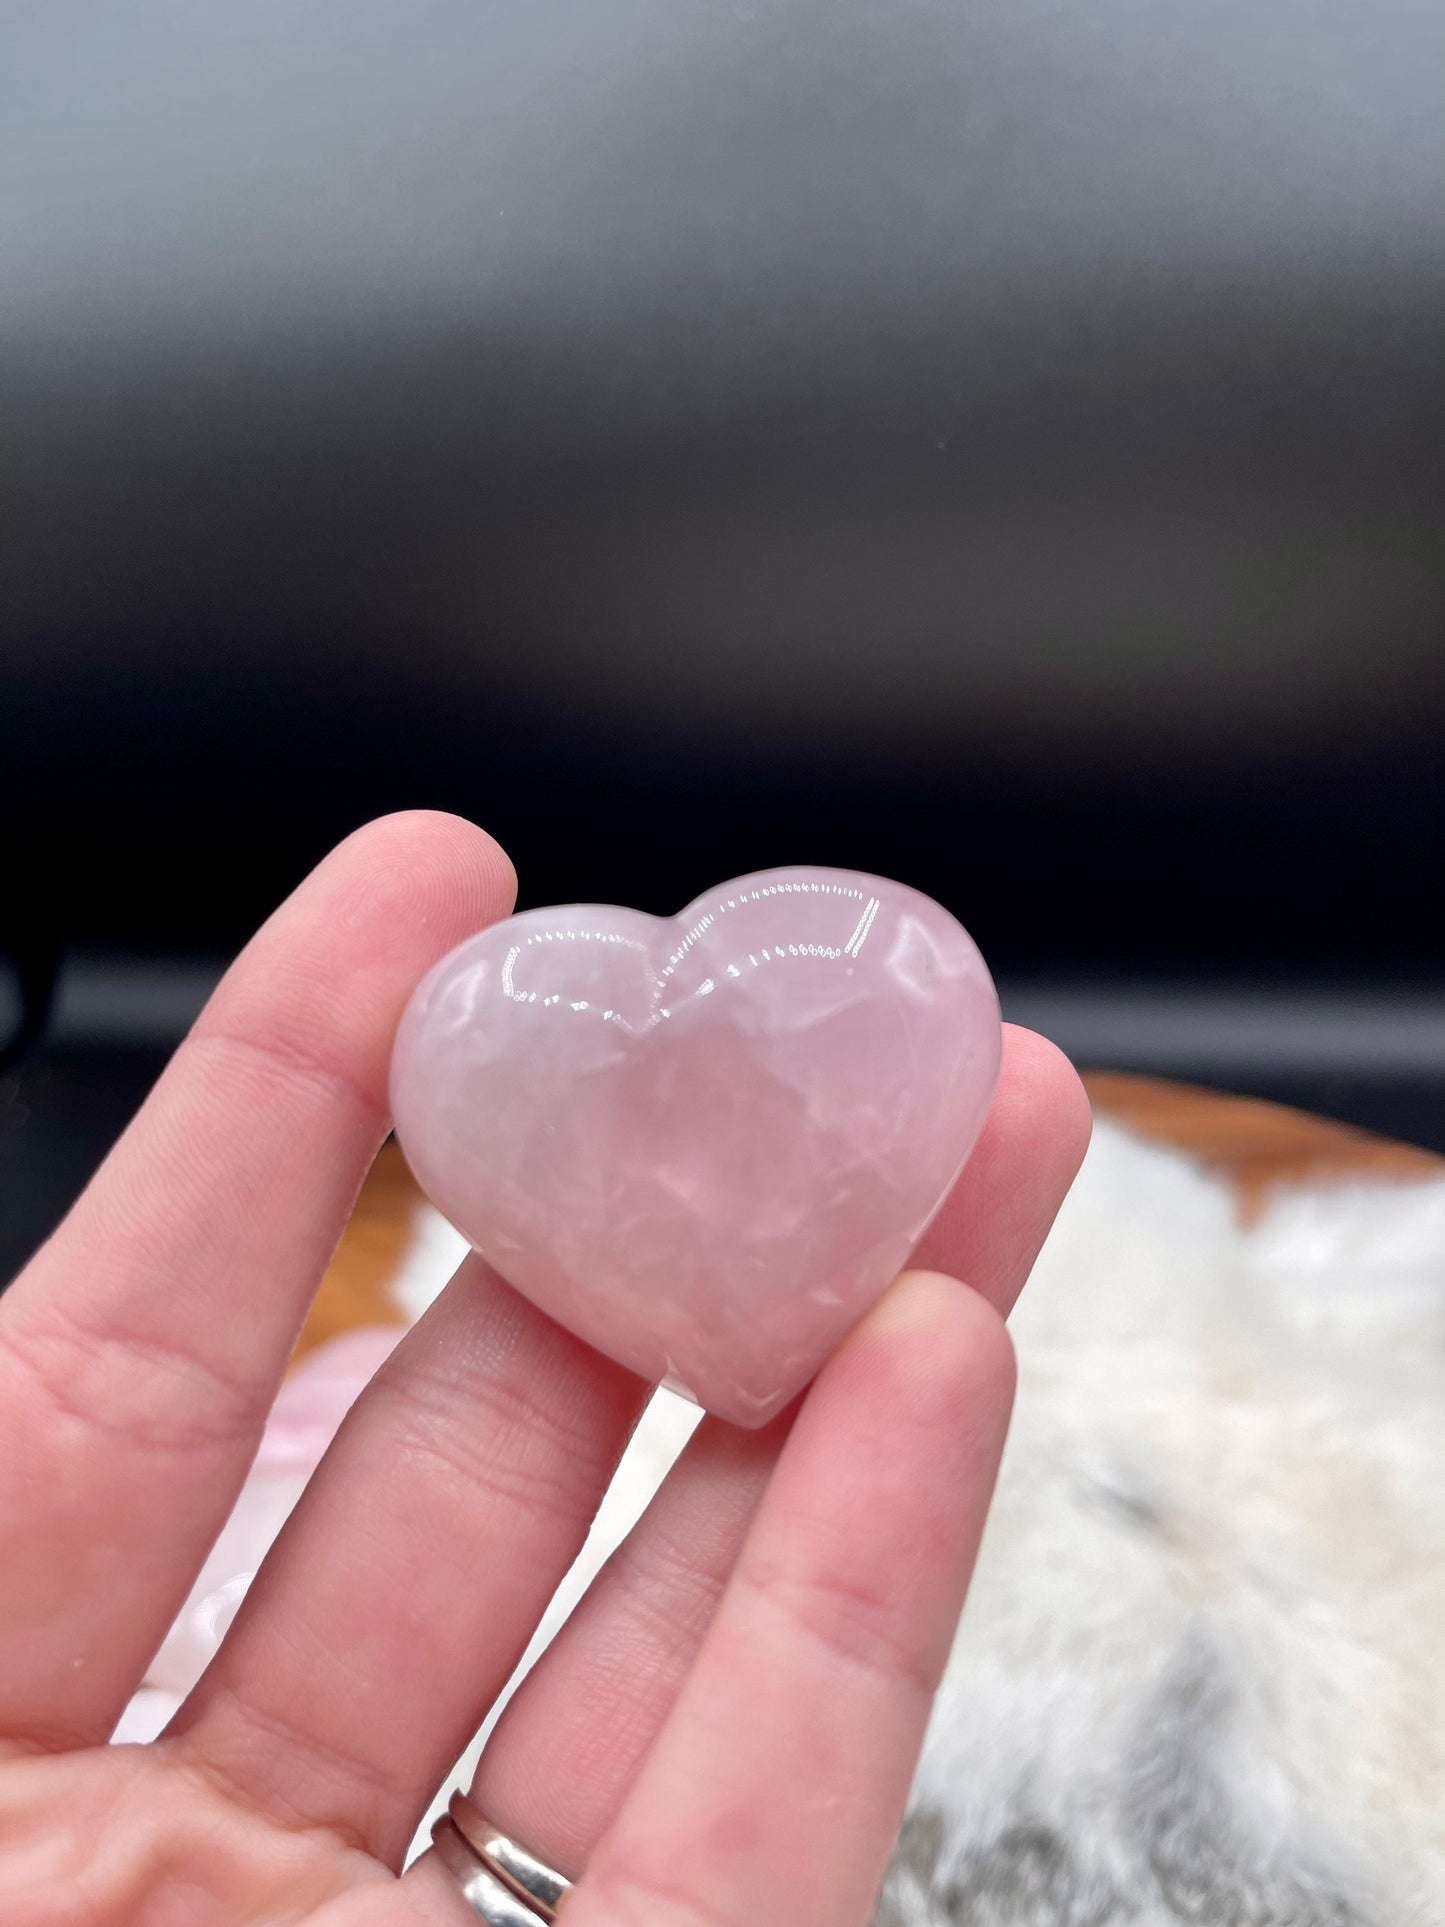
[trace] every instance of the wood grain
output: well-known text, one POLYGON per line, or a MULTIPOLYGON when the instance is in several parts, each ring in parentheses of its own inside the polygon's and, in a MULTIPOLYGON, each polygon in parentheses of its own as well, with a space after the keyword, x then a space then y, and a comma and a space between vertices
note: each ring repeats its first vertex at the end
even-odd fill
MULTIPOLYGON (((1097 1112, 1141 1136, 1175 1147, 1235 1184, 1245 1221, 1256 1215, 1272 1189, 1281 1185, 1357 1178, 1406 1180, 1445 1174, 1445 1158, 1283 1106, 1147 1077, 1096 1071, 1084 1079, 1097 1112)), ((397 1146, 389 1141, 376 1160, 314 1303, 298 1346, 298 1354, 339 1332, 369 1323, 401 1323, 402 1315, 388 1289, 406 1250, 422 1200, 397 1146)))
POLYGON ((1352 1179, 1411 1179, 1445 1174, 1445 1161, 1429 1152, 1285 1106, 1148 1077, 1096 1071, 1083 1077, 1097 1115, 1108 1117, 1140 1136, 1173 1146, 1230 1180, 1238 1190, 1245 1220, 1255 1216, 1271 1190, 1282 1185, 1352 1179))
POLYGON ((403 1314, 389 1292, 411 1236, 414 1218, 423 1200, 395 1141, 388 1139, 374 1163, 308 1315, 295 1351, 297 1356, 338 1333, 371 1323, 404 1323, 403 1314))

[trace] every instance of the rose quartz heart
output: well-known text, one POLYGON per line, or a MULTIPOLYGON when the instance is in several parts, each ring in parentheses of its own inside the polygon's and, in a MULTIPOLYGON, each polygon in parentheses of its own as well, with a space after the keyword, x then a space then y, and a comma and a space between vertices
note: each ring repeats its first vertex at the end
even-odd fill
POLYGON ((800 1388, 901 1267, 962 1166, 984 1120, 998 1071, 1001 1031, 995 992, 977 947, 950 914, 911 888, 850 872, 800 868, 770 871, 719 886, 670 921, 616 907, 576 906, 531 911, 486 930, 443 959, 418 989, 402 1021, 392 1064, 392 1105, 398 1136, 423 1189, 490 1263, 544 1312, 645 1378, 666 1380, 734 1423, 761 1425, 800 1388))

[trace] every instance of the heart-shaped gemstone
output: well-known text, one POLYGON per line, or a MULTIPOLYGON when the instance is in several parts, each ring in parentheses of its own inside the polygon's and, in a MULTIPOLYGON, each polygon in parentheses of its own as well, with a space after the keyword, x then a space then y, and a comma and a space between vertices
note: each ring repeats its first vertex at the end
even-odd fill
POLYGON ((912 888, 849 872, 796 867, 724 883, 669 921, 619 907, 575 906, 529 911, 482 932, 442 960, 416 992, 399 1030, 391 1074, 396 1131, 418 1180, 442 1212, 513 1286, 560 1323, 649 1380, 666 1380, 734 1423, 761 1425, 798 1391, 903 1264, 966 1159, 983 1122, 997 1075, 1001 1034, 995 989, 974 942, 950 914, 912 888))

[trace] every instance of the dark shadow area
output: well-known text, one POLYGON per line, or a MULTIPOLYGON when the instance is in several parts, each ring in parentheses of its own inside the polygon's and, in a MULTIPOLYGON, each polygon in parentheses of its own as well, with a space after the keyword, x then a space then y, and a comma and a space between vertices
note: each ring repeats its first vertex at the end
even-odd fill
POLYGON ((1272 1053, 1267 1013, 1332 998, 1344 1024, 1406 999, 1427 1023, 1445 980, 1437 903, 1445 842, 1445 255, 1440 246, 1445 14, 1404 1, 1160 9, 1142 0, 935 7, 826 0, 720 8, 706 0, 547 0, 547 4, 261 11, 240 33, 223 9, 84 4, 7 26, 7 300, 0 632, 0 951, 20 959, 31 1040, 6 1082, 0 1197, 12 1257, 41 1236, 153 1075, 174 1024, 42 1030, 43 985, 58 960, 105 954, 170 972, 228 955, 338 837, 387 809, 448 808, 487 825, 516 860, 524 904, 615 899, 667 913, 731 874, 802 860, 884 872, 928 890, 968 924, 1004 984, 1039 990, 1080 1057, 1274 1096, 1428 1144, 1442 1141, 1441 1050, 1343 1053, 1323 1025, 1272 1053), (1249 1047, 1198 1046, 1188 1000, 1240 1009, 1249 1047))

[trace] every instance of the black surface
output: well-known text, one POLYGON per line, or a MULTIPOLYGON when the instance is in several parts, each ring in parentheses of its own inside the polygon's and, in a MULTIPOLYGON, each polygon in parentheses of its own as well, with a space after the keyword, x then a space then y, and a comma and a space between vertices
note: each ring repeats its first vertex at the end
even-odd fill
POLYGON ((165 1061, 163 1051, 123 1051, 41 1055, 0 1079, 0 1286, 7 1282, 44 1238, 50 1234, 143 1099, 165 1061))
POLYGON ((1012 766, 880 751, 866 758, 815 740, 791 747, 678 722, 666 733, 556 705, 459 705, 407 669, 335 664, 330 674, 266 657, 255 682, 193 655, 175 663, 161 687, 139 692, 124 674, 94 673, 80 686, 43 685, 26 692, 25 718, 12 706, 6 774, 26 829, 16 842, 32 866, 31 916, 78 942, 231 950, 335 839, 376 810, 413 805, 458 809, 497 833, 518 863, 524 903, 621 900, 668 912, 726 876, 790 861, 831 862, 893 875, 924 888, 957 911, 1001 970, 1129 964, 1142 970, 1316 971, 1326 985, 1363 973, 1438 980, 1441 946, 1432 878, 1440 875, 1445 789, 1431 711, 1383 742, 1340 740, 1329 757, 1160 766, 1122 756, 1112 768, 1081 770, 1026 758, 1012 766))
POLYGON ((7 631, 0 659, 0 803, 53 928, 118 947, 230 948, 336 834, 397 803, 438 803, 486 821, 517 854, 527 901, 599 895, 670 908, 728 872, 802 858, 861 864, 919 881, 965 915, 1000 966, 1434 974, 1441 962, 1434 903, 1445 789, 1436 743, 1445 699, 1445 11, 1400 0, 1224 0, 1208 7, 947 0, 367 0, 363 6, 109 7, 91 0, 6 20, 6 551, 7 631))
MULTIPOLYGON (((669 911, 730 873, 803 859, 875 869, 921 885, 964 917, 1002 978, 1439 994, 1445 708, 1445 10, 1406 0, 1104 0, 1074 9, 1039 0, 372 0, 302 7, 79 3, 10 9, 0 24, 0 260, 7 320, 0 500, 0 950, 19 957, 31 1004, 62 944, 173 959, 230 952, 337 836, 389 807, 444 806, 486 823, 517 859, 525 904, 602 897, 669 911)), ((155 1072, 154 1053, 34 1057, 6 1087, 0 1205, 11 1260, 43 1234, 155 1072)), ((1439 1144, 1438 1077, 1330 1070, 1323 1057, 1223 1081, 1439 1144)), ((1181 1048, 1150 1067, 1209 1079, 1181 1048)))

